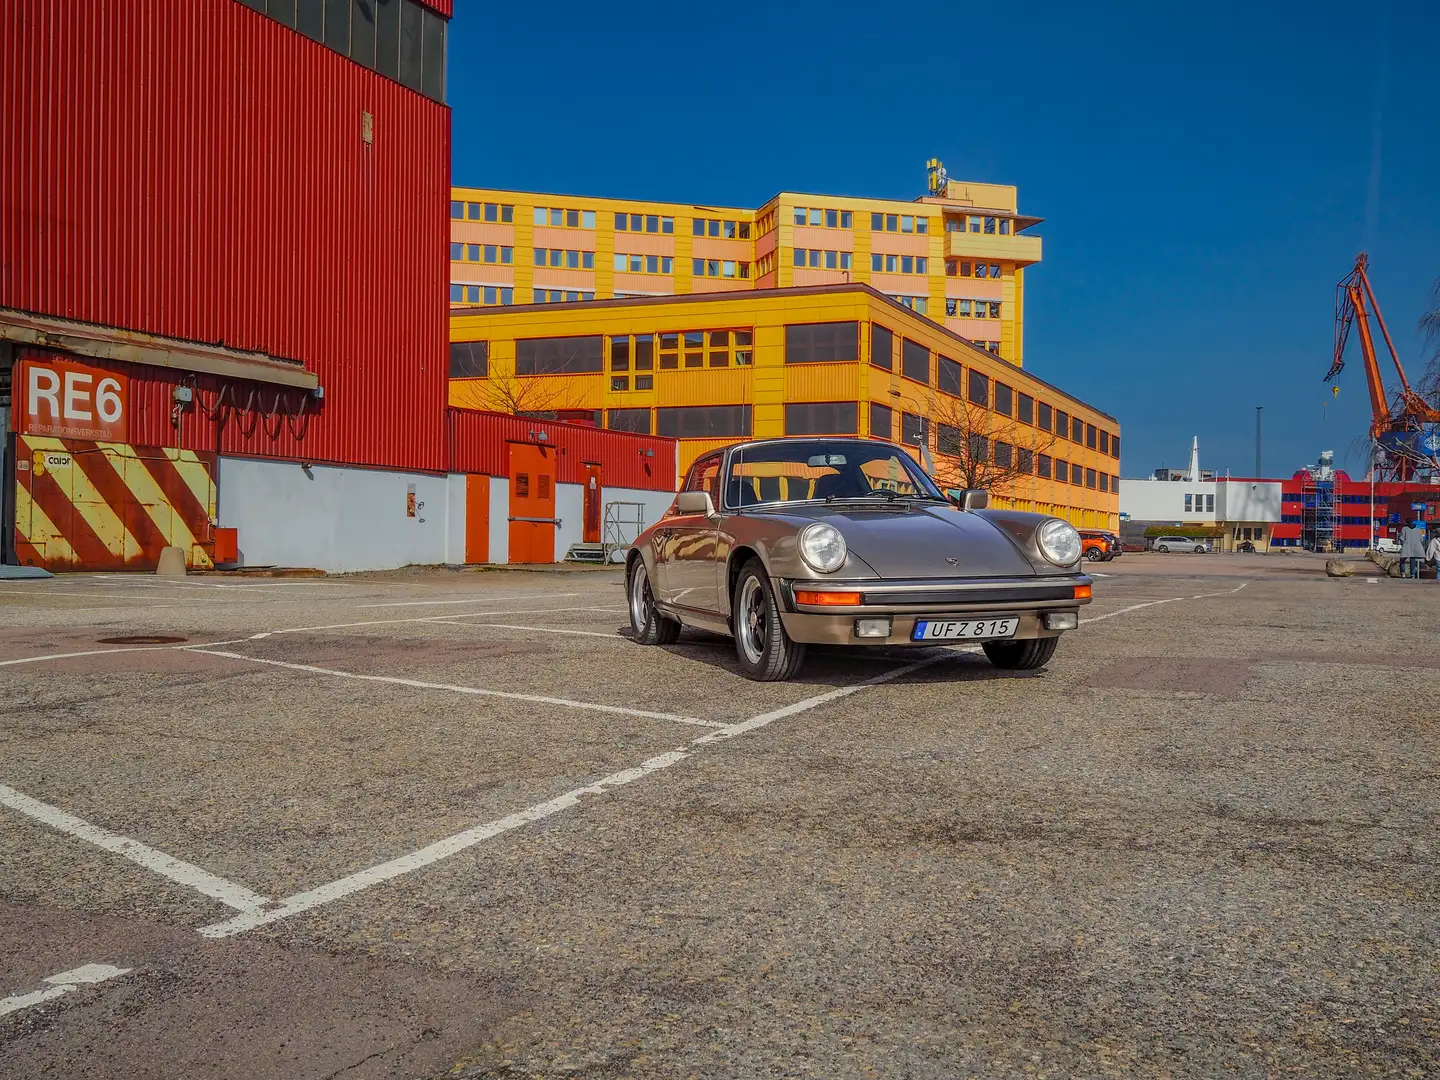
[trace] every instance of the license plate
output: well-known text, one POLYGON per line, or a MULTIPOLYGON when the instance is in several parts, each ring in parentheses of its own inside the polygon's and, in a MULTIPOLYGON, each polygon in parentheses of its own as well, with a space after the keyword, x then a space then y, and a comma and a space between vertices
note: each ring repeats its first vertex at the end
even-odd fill
POLYGON ((912 635, 912 640, 988 639, 1013 637, 1018 627, 1018 617, 1002 617, 1000 618, 940 620, 917 620, 912 635))

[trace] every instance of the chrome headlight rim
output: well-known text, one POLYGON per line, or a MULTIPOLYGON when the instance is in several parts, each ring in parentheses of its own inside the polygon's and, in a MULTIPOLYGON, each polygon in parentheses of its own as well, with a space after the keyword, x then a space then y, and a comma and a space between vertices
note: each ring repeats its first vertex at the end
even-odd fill
POLYGON ((833 526, 823 522, 815 522, 805 527, 798 536, 798 549, 805 564, 818 573, 833 573, 844 565, 848 556, 848 547, 842 533, 833 526), (826 553, 819 545, 828 546, 828 558, 826 553))
POLYGON ((1068 522, 1058 518, 1050 518, 1038 527, 1035 534, 1036 544, 1041 554, 1053 565, 1064 567, 1075 565, 1080 561, 1083 553, 1083 543, 1077 530, 1068 522))

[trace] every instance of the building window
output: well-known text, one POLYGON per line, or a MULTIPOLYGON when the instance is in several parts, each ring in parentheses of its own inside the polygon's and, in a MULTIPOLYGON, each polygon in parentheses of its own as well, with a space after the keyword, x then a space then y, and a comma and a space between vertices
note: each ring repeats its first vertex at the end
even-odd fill
POLYGON ((894 335, 890 330, 877 323, 872 323, 871 338, 871 364, 893 371, 894 335))
POLYGON ((928 437, 928 421, 923 417, 906 412, 902 412, 901 441, 908 445, 922 445, 927 443, 928 437))
POLYGON ((854 435, 858 433, 857 424, 858 406, 856 402, 828 402, 824 403, 786 403, 785 408, 785 435, 854 435))
POLYGON ((901 305, 914 311, 918 314, 925 315, 928 311, 928 298, 924 297, 900 296, 894 297, 901 305))
POLYGON ((1213 514, 1214 510, 1214 503, 1215 499, 1213 494, 1207 494, 1205 497, 1206 508, 1205 512, 1213 514))
POLYGON ((1071 440, 1078 444, 1083 444, 1084 440, 1084 423, 1081 418, 1072 416, 1071 421, 1071 440))
POLYGON ((1017 419, 1023 423, 1033 425, 1034 421, 1034 398, 1021 392, 1017 397, 1018 408, 1017 419))
POLYGON ((479 342, 451 342, 449 349, 449 377, 453 379, 458 378, 488 378, 488 342, 479 342))
POLYGON ((1109 490, 1109 475, 1102 472, 1098 474, 1099 491, 1105 492, 1109 490))
POLYGON ((1037 409, 1037 427, 1044 431, 1049 432, 1053 430, 1053 422, 1052 407, 1045 403, 1039 403, 1037 409))
POLYGON ((604 371, 604 339, 601 335, 587 336, 529 339, 521 339, 516 342, 516 374, 521 375, 596 373, 604 371))
POLYGON ((1004 383, 996 382, 994 389, 994 411, 1008 417, 1012 415, 1013 407, 1013 392, 1011 387, 1004 383))
POLYGON ((993 445, 994 462, 997 468, 1006 469, 1012 468, 1014 463, 1013 448, 1009 443, 997 440, 993 445))
POLYGON ((902 338, 902 367, 901 372, 904 377, 929 386, 930 371, 928 347, 907 338, 902 338))
POLYGON ((969 454, 971 462, 977 464, 984 464, 990 461, 990 443, 986 436, 978 434, 971 434, 968 439, 969 445, 969 454))
POLYGON ((969 372, 968 392, 969 400, 973 403, 989 407, 989 378, 981 372, 971 368, 969 372))
POLYGON ((938 386, 941 391, 956 397, 963 397, 962 380, 962 369, 959 363, 943 355, 939 355, 937 364, 938 370, 938 386))
POLYGON ((1087 424, 1085 428, 1085 444, 1089 449, 1097 449, 1098 435, 1096 426, 1087 424))
POLYGON ((719 405, 711 406, 660 408, 656 410, 656 434, 673 438, 711 438, 748 437, 751 433, 751 407, 747 405, 719 405))
POLYGON ((1065 411, 1056 410, 1056 416, 1055 433, 1062 438, 1069 438, 1071 429, 1070 426, 1070 417, 1065 411))
POLYGON ((833 323, 795 324, 785 326, 785 363, 850 362, 858 360, 858 322, 837 322, 833 323))
POLYGON ((940 422, 937 426, 937 433, 936 448, 938 453, 953 456, 960 456, 962 447, 962 434, 960 428, 940 422))
POLYGON ((1034 454, 1032 450, 1021 447, 1016 447, 1016 471, 1025 475, 1031 475, 1034 471, 1034 454))
POLYGON ((893 439, 893 429, 892 410, 887 406, 872 402, 870 406, 870 432, 872 436, 888 440, 893 439))
POLYGON ((1069 481, 1069 467, 1066 461, 1057 459, 1054 463, 1055 475, 1055 479, 1061 483, 1065 483, 1069 481))
POLYGON ((1052 459, 1047 455, 1042 453, 1036 455, 1036 476, 1047 479, 1052 477, 1052 459))
POLYGON ((1085 469, 1085 486, 1092 489, 1096 488, 1097 473, 1095 469, 1085 469))
POLYGON ((649 408, 620 408, 606 410, 606 427, 611 430, 649 435, 651 431, 651 412, 649 408))
POLYGON ((1110 451, 1110 437, 1109 432, 1102 429, 1099 433, 1099 449, 1101 453, 1109 455, 1110 451))

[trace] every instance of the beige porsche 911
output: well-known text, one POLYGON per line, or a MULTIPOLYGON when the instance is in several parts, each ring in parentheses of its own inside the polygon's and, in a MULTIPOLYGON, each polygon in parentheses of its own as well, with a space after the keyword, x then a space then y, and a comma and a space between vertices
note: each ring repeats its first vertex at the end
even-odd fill
POLYGON ((981 490, 943 492, 902 447, 876 440, 798 437, 736 444, 695 460, 669 512, 637 538, 627 555, 627 597, 634 639, 649 645, 674 643, 683 624, 733 636, 741 670, 753 680, 790 679, 800 667, 808 644, 863 646, 921 646, 958 641, 978 641, 993 664, 1006 669, 1036 669, 1051 659, 1061 632, 1077 627, 1079 607, 1090 601, 1092 580, 1079 570, 1083 544, 1077 531, 1064 520, 1040 514, 986 509, 988 498, 981 490))

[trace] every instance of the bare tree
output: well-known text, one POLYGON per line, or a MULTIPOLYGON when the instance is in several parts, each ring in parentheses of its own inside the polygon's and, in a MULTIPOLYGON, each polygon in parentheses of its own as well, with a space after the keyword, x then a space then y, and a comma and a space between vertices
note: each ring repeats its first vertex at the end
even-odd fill
POLYGON ((1054 434, 1001 415, 965 399, 942 393, 934 395, 929 414, 936 430, 936 479, 947 487, 982 488, 997 495, 1008 495, 1017 482, 1037 475, 1036 460, 1040 454, 1049 455, 1055 442, 1054 434))
POLYGON ((486 378, 454 380, 451 384, 454 403, 460 407, 517 415, 523 415, 554 419, 556 412, 579 407, 572 403, 574 395, 566 385, 541 377, 520 377, 510 372, 492 372, 486 378))
POLYGON ((1431 355, 1419 385, 1418 390, 1432 406, 1440 407, 1440 278, 1437 278, 1432 287, 1428 310, 1420 317, 1418 326, 1425 340, 1427 349, 1431 350, 1431 355))

